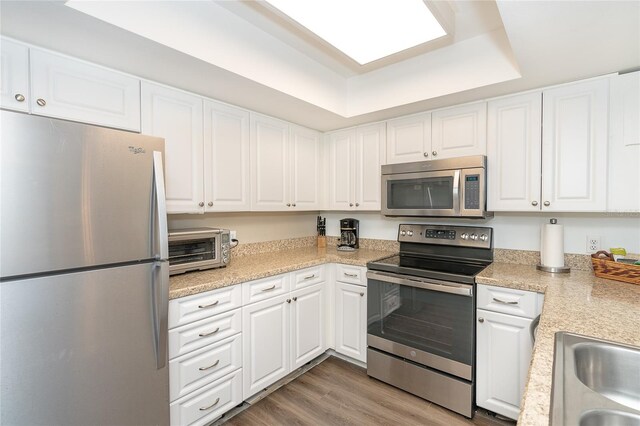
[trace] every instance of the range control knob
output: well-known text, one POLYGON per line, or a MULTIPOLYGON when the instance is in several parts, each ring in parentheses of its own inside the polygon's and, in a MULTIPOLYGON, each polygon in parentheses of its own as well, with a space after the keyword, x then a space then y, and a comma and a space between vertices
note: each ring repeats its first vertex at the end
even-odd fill
POLYGON ((406 231, 402 230, 400 233, 401 236, 405 236, 406 235, 406 231))
POLYGON ((460 236, 461 239, 466 240, 470 237, 469 236, 467 233, 462 233, 460 236))
POLYGON ((412 235, 413 237, 413 231, 409 230, 407 233, 407 235, 411 237, 412 235))
POLYGON ((481 234, 480 237, 479 237, 482 242, 483 240, 483 242, 488 240, 488 236, 485 234, 481 234))
POLYGON ((470 239, 475 241, 476 240, 478 239, 478 235, 474 233, 473 232, 470 236, 469 235, 470 239))

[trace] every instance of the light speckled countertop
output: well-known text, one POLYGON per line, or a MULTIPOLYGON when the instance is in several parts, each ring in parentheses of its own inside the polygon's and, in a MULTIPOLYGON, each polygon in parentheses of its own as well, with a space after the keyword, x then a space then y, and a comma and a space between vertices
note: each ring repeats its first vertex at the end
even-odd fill
POLYGON ((173 299, 262 278, 327 263, 339 263, 360 266, 366 266, 367 262, 380 259, 396 253, 392 252, 366 249, 360 249, 354 252, 340 252, 332 247, 320 249, 313 246, 245 256, 232 258, 228 267, 172 276, 170 280, 169 299, 173 299))
POLYGON ((573 271, 568 274, 550 274, 536 270, 535 266, 500 263, 494 263, 477 276, 478 283, 546 293, 523 401, 518 426, 548 425, 552 379, 552 371, 554 351, 554 337, 556 331, 567 331, 633 345, 640 346, 640 285, 629 284, 621 282, 595 278, 592 271, 573 271))

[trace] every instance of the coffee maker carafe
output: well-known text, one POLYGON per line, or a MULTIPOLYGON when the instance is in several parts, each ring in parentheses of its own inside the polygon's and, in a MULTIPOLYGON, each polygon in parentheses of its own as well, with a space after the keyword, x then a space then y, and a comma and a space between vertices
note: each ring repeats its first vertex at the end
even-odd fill
POLYGON ((339 243, 337 249, 343 251, 353 251, 359 249, 359 221, 356 219, 350 218, 340 219, 340 238, 339 243))

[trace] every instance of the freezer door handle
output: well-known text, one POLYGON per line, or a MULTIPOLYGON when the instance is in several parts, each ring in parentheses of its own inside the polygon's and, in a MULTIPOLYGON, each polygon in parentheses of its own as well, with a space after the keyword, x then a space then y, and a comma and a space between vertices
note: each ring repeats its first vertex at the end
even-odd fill
POLYGON ((154 263, 152 285, 153 311, 153 325, 156 359, 156 367, 159 369, 166 367, 168 344, 168 298, 169 276, 169 265, 167 261, 159 261, 154 263))
POLYGON ((163 260, 168 259, 168 230, 167 217, 166 202, 163 167, 162 153, 158 151, 153 151, 154 171, 154 182, 157 206, 158 224, 158 231, 159 253, 157 257, 163 260))

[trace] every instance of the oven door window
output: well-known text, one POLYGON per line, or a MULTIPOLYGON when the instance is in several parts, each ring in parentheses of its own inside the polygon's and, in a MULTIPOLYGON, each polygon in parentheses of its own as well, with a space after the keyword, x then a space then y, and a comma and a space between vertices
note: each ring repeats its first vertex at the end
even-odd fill
POLYGON ((387 208, 395 210, 450 210, 454 209, 454 177, 450 175, 444 176, 398 179, 391 179, 387 181, 387 208))
POLYGON ((368 279, 368 333, 378 337, 452 360, 471 365, 473 357, 473 297, 441 292, 368 279))
POLYGON ((173 265, 203 261, 216 259, 216 254, 215 239, 199 239, 197 240, 192 240, 182 241, 169 245, 169 257, 173 265))

